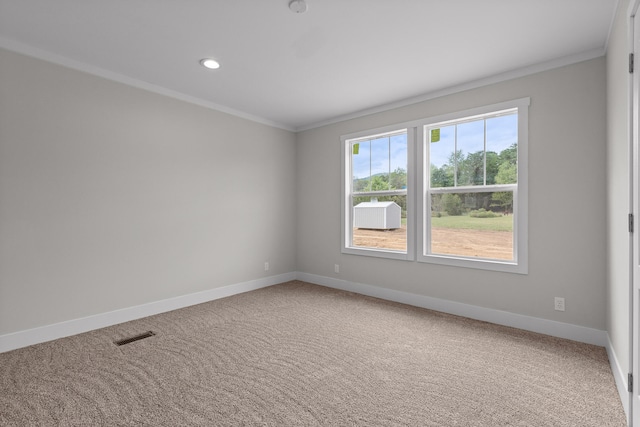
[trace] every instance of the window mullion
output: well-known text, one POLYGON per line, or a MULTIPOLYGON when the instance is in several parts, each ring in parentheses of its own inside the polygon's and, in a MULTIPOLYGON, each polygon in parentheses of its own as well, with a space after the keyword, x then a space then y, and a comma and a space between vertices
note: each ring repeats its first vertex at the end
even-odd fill
POLYGON ((483 146, 483 180, 483 185, 487 186, 487 128, 486 119, 484 119, 483 122, 483 139, 484 137, 483 146))
POLYGON ((371 140, 368 141, 369 145, 369 191, 372 191, 372 151, 373 145, 371 141, 371 140))
POLYGON ((391 153, 390 140, 390 136, 386 139, 388 139, 388 181, 387 191, 391 189, 391 153))
POLYGON ((454 163, 454 187, 457 187, 458 170, 457 141, 457 135, 458 125, 454 125, 454 149, 453 153, 454 163))

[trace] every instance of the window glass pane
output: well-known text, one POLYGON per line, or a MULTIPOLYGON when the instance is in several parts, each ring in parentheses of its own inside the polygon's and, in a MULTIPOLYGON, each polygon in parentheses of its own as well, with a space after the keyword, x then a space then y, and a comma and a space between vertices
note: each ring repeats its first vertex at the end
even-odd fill
POLYGON ((517 113, 505 116, 497 117, 486 120, 487 128, 487 184, 510 184, 517 183, 517 136, 518 132, 517 123, 517 113))
POLYGON ((455 126, 447 126, 440 128, 427 128, 427 134, 429 151, 430 167, 430 184, 432 188, 447 187, 453 187, 455 184, 454 178, 455 162, 455 126))
POLYGON ((406 133, 392 135, 351 143, 352 173, 352 188, 354 192, 382 191, 406 189, 407 185, 406 173, 407 169, 407 137, 406 133))
POLYGON ((370 141, 362 141, 357 143, 351 143, 352 147, 351 151, 352 155, 352 173, 353 191, 370 191, 370 179, 371 173, 370 162, 371 158, 370 153, 371 152, 370 145, 371 147, 370 141))
POLYGON ((389 137, 383 137, 371 141, 371 191, 385 191, 389 189, 389 137))
POLYGON ((457 186, 484 185, 484 119, 457 125, 457 149, 456 153, 457 167, 457 186))
POLYGON ((407 189, 407 160, 408 156, 407 147, 407 134, 397 135, 390 137, 390 190, 398 190, 407 189))
POLYGON ((514 259, 513 206, 513 191, 505 192, 469 193, 448 193, 431 195, 431 231, 430 254, 451 255, 510 261, 514 259))
POLYGON ((352 247, 373 248, 407 252, 407 224, 406 195, 380 197, 358 196, 353 198, 353 214, 352 247))

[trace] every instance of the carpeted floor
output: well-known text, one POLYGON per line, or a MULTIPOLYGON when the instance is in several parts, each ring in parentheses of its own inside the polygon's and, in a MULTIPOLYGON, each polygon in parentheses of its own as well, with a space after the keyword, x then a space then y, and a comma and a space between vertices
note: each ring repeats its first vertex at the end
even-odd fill
POLYGON ((365 426, 625 426, 625 419, 604 348, 531 333, 298 282, 291 282, 95 331, 0 354, 0 426, 111 426, 116 425, 181 426, 185 425, 236 426, 360 425, 365 426), (151 330, 157 335, 118 347, 113 341, 151 330))

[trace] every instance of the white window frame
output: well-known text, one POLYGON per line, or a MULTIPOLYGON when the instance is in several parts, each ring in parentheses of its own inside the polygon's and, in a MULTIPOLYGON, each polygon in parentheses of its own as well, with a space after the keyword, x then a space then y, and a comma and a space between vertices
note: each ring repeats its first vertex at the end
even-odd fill
MULTIPOLYGON (((341 193, 341 231, 342 253, 411 261, 415 259, 416 246, 415 242, 416 228, 415 205, 415 185, 416 133, 417 127, 415 123, 406 123, 370 130, 363 131, 341 136, 341 174, 342 178, 341 193), (404 130, 407 134, 407 188, 406 192, 407 216, 407 252, 386 249, 357 247, 352 245, 353 224, 352 187, 351 143, 357 140, 367 140, 404 130)), ((398 191, 390 190, 375 193, 381 196, 395 195, 398 191)))
MULTIPOLYGON (((523 98, 389 126, 357 132, 341 136, 341 253, 420 262, 452 266, 522 274, 528 274, 528 111, 531 98, 523 98), (506 261, 462 256, 425 253, 425 245, 429 237, 431 214, 427 195, 430 176, 428 152, 425 148, 425 126, 451 121, 456 121, 516 108, 518 112, 518 158, 517 169, 518 179, 515 189, 513 184, 499 185, 438 188, 436 192, 472 192, 513 191, 514 245, 514 261, 506 261), (352 243, 353 223, 351 153, 351 142, 359 139, 364 140, 403 130, 407 131, 407 252, 373 248, 354 247, 352 243)), ((379 192, 379 195, 391 195, 395 191, 379 192)))
POLYGON ((417 158, 420 159, 417 173, 421 178, 418 183, 417 191, 420 195, 417 205, 420 219, 417 232, 418 261, 428 263, 522 274, 528 274, 528 108, 530 104, 530 98, 523 98, 517 100, 494 104, 430 118, 423 121, 417 130, 419 143, 417 149, 417 158), (517 185, 499 185, 455 187, 445 189, 437 188, 432 192, 488 192, 506 190, 513 191, 514 245, 514 261, 507 261, 451 255, 434 254, 428 253, 430 234, 431 213, 429 183, 430 175, 427 143, 424 127, 448 121, 455 121, 510 109, 517 109, 518 115, 518 163, 517 172, 518 176, 517 185))

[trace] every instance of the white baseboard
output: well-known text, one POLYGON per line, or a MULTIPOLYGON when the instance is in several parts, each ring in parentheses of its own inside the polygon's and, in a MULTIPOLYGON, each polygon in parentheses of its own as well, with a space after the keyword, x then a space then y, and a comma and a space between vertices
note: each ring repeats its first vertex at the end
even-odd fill
POLYGON ((414 294, 396 290, 306 273, 298 272, 296 276, 298 280, 387 300, 484 321, 557 337, 605 347, 607 346, 608 338, 606 331, 518 314, 446 300, 414 294))
POLYGON ((630 398, 628 390, 627 374, 622 370, 610 339, 609 335, 607 333, 607 343, 606 348, 611 368, 619 395, 627 418, 627 425, 631 425, 630 414, 630 398))
POLYGON ((149 303, 90 316, 3 335, 0 336, 0 353, 23 347, 89 331, 189 306, 254 290, 296 279, 296 273, 291 272, 235 284, 149 303))
POLYGON ((261 288, 296 279, 320 285, 420 307, 521 329, 606 347, 608 346, 608 334, 604 331, 492 309, 380 287, 301 272, 292 272, 231 285, 200 292, 90 316, 8 334, 0 336, 0 352, 7 351, 124 322, 205 302, 261 288))

